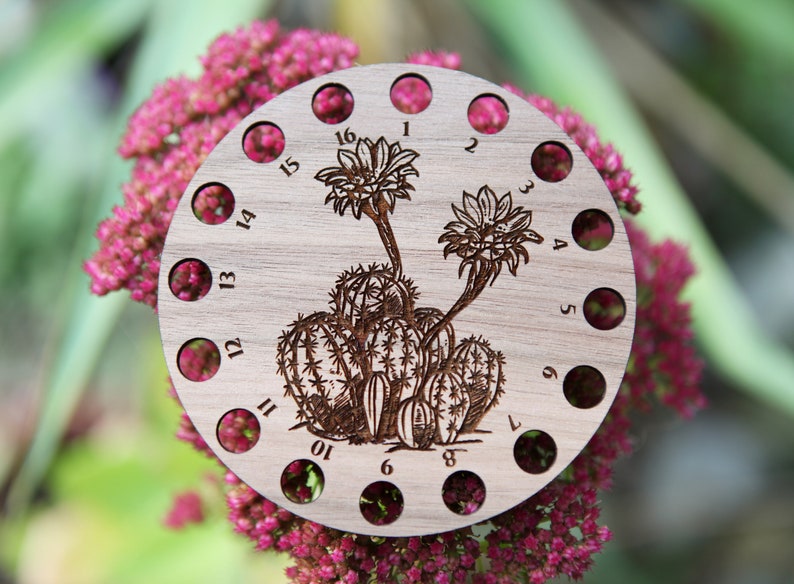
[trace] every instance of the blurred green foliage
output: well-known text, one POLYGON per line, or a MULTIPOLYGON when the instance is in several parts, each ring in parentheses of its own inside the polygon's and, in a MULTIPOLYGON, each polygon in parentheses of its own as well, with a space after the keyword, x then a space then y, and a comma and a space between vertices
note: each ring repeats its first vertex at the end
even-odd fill
MULTIPOLYGON (((794 7, 789 0, 655 0, 640 4, 622 0, 544 2, 538 0, 282 1, 8 0, 0 6, 0 317, 0 484, 5 517, 0 522, 0 581, 20 582, 279 581, 284 560, 251 552, 248 543, 232 535, 222 507, 207 510, 211 521, 174 534, 160 524, 173 492, 194 487, 212 492, 220 487, 203 477, 214 465, 172 438, 180 409, 165 396, 166 384, 153 313, 129 302, 123 292, 100 299, 91 297, 80 263, 92 252, 94 226, 121 200, 120 187, 130 169, 114 152, 126 119, 159 81, 181 73, 196 74, 197 57, 217 34, 258 17, 277 16, 287 25, 334 29, 362 40, 362 59, 400 60, 406 52, 435 47, 461 52, 474 72, 499 82, 502 75, 578 110, 623 152, 642 189, 642 224, 656 237, 670 236, 689 245, 701 274, 688 291, 694 304, 698 338, 710 365, 707 387, 716 413, 734 424, 724 437, 745 430, 760 450, 757 474, 774 467, 774 481, 760 480, 753 496, 766 498, 762 511, 793 517, 791 496, 777 494, 792 486, 794 461, 786 446, 793 437, 789 421, 794 409, 794 311, 789 292, 793 287, 794 121, 789 108, 794 99, 794 7), (42 553, 51 559, 53 574, 46 573, 42 553)), ((720 549, 707 534, 688 538, 689 551, 675 545, 638 555, 618 543, 610 547, 589 581, 685 582, 745 582, 738 563, 733 580, 703 577, 698 552, 716 554, 720 549)), ((785 582, 786 558, 766 557, 768 582, 785 582)), ((625 526, 625 519, 607 503, 609 520, 625 526)))

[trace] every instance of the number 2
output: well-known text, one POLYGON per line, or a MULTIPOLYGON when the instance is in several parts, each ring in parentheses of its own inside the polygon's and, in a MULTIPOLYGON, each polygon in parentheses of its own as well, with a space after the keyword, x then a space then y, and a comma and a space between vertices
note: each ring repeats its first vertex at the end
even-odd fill
POLYGON ((569 304, 566 306, 561 305, 560 308, 562 314, 567 315, 571 313, 575 314, 576 312, 576 306, 571 304, 569 304))
POLYGON ((471 142, 469 145, 464 148, 467 152, 474 153, 475 150, 478 144, 479 143, 477 138, 473 137, 470 138, 471 142))

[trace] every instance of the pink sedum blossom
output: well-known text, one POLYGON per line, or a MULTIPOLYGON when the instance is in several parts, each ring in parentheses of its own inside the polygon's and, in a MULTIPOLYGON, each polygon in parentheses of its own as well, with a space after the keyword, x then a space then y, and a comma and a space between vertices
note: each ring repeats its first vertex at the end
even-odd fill
POLYGON ((123 186, 124 205, 114 208, 112 217, 102 222, 96 232, 101 247, 84 266, 92 281, 91 292, 101 295, 124 288, 129 290, 134 300, 155 306, 160 254, 168 227, 180 197, 195 172, 217 143, 249 113, 276 95, 304 81, 329 72, 352 66, 359 51, 352 41, 336 35, 304 30, 283 33, 273 21, 265 23, 255 22, 248 28, 220 36, 202 59, 203 73, 196 81, 182 77, 170 80, 155 88, 152 96, 131 117, 119 150, 122 156, 135 161, 130 181, 123 186))
MULTIPOLYGON (((629 366, 617 398, 606 419, 586 448, 558 478, 519 506, 478 526, 432 536, 401 538, 376 538, 345 533, 296 517, 252 490, 227 471, 229 519, 235 531, 250 538, 257 549, 287 552, 295 561, 286 574, 298 583, 428 582, 489 584, 523 582, 539 584, 564 574, 578 580, 591 565, 594 556, 612 536, 599 521, 598 491, 610 487, 615 459, 631 451, 630 429, 633 412, 650 408, 657 400, 687 418, 705 404, 698 385, 702 366, 692 347, 689 306, 679 300, 680 291, 694 271, 684 248, 668 241, 653 245, 640 229, 627 220, 637 276, 638 304, 636 332, 629 366)), ((159 255, 176 205, 193 174, 219 140, 245 116, 280 92, 318 75, 352 66, 357 55, 355 43, 338 35, 306 30, 285 32, 274 22, 257 22, 216 39, 202 59, 203 72, 198 79, 178 78, 164 82, 132 116, 119 150, 122 156, 135 161, 130 181, 123 186, 124 202, 98 228, 99 249, 85 265, 96 295, 127 288, 133 299, 156 307, 159 255)), ((526 95, 508 86, 542 111, 572 137, 597 168, 622 212, 634 214, 641 210, 632 176, 612 146, 601 143, 594 129, 577 114, 537 95, 526 95)), ((258 438, 244 420, 232 415, 219 431, 241 449, 258 438)), ((192 495, 181 495, 166 523, 176 527, 201 518, 192 495)), ((444 497, 453 505, 477 507, 482 501, 463 477, 460 485, 452 485, 444 497)), ((504 121, 497 103, 486 103, 469 113, 473 123, 485 130, 504 121)), ((408 62, 458 69, 461 59, 454 53, 426 52, 409 57, 408 62)), ((396 98, 403 107, 421 109, 427 97, 421 83, 403 84, 396 98)), ((213 456, 184 414, 177 436, 213 456)), ((330 95, 321 106, 324 115, 343 117, 348 106, 342 96, 330 95)), ((201 351, 189 352, 179 366, 201 375, 207 366, 201 351)), ((222 192, 210 195, 199 212, 209 220, 224 203, 222 192)), ((269 141, 258 145, 263 157, 279 145, 269 141)), ((187 283, 200 276, 188 270, 183 277, 187 283)))
POLYGON ((172 529, 181 529, 187 525, 193 523, 201 523, 204 519, 204 513, 201 499, 198 493, 191 491, 186 491, 175 496, 171 509, 163 521, 164 525, 172 529))

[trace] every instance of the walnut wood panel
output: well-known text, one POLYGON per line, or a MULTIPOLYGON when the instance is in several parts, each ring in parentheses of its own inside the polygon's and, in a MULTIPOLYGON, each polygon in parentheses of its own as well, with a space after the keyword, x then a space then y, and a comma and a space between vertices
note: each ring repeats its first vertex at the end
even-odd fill
POLYGON ((569 137, 530 104, 491 83, 463 73, 424 66, 386 64, 349 69, 309 81, 282 94, 251 114, 222 140, 194 176, 174 216, 163 252, 158 306, 164 353, 180 399, 198 431, 224 464, 254 489, 298 515, 345 531, 384 536, 419 535, 449 530, 487 519, 525 500, 554 478, 578 454, 601 423, 619 388, 631 346, 636 301, 632 258, 624 227, 610 193, 584 154, 569 137), (464 515, 448 508, 442 499, 444 482, 456 471, 468 471, 480 478, 486 495, 474 512, 464 515), (403 500, 400 515, 386 524, 373 524, 361 510, 361 493, 381 480, 398 488, 403 500), (226 412, 246 409, 261 435, 249 451, 231 452, 219 443, 218 426, 226 412), (281 474, 297 460, 322 471, 323 489, 313 502, 296 503, 284 493, 281 474), (180 349, 196 338, 209 340, 218 348, 219 364, 211 378, 195 382, 178 365, 180 349), (245 131, 263 121, 278 128, 284 137, 283 153, 270 162, 254 162, 243 150, 245 131), (186 258, 207 266, 209 287, 198 300, 187 301, 170 292, 169 273, 186 258), (406 73, 421 76, 433 93, 428 107, 417 114, 402 113, 389 98, 393 83, 406 73), (324 123, 312 111, 313 96, 330 83, 347 88, 354 104, 349 118, 337 124, 324 123), (193 194, 205 184, 224 184, 234 199, 231 216, 201 222, 192 209, 193 194), (483 95, 498 97, 510 113, 504 129, 484 135, 472 126, 467 112, 473 100, 483 95), (604 240, 582 248, 576 226, 596 219, 607 233, 604 240), (558 170, 565 177, 544 174, 531 160, 546 150, 563 158, 558 170), (520 436, 537 446, 534 452, 515 454, 520 436), (516 456, 541 456, 536 469, 516 456))

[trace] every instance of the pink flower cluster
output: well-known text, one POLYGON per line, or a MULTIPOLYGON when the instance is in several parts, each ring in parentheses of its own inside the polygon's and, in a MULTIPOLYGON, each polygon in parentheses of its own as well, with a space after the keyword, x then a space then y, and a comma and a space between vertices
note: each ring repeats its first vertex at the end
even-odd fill
MULTIPOLYGON (((628 223, 637 277, 639 303, 635 341, 624 384, 606 420, 581 455, 557 479, 521 505, 477 527, 432 536, 405 538, 374 538, 343 533, 300 518, 276 506, 227 472, 229 517, 236 531, 250 538, 258 548, 286 552, 296 561, 287 574, 299 583, 415 582, 495 584, 522 581, 538 584, 558 576, 581 577, 611 534, 599 523, 598 490, 609 487, 615 458, 632 450, 629 435, 632 412, 645 409, 656 399, 688 417, 705 403, 697 387, 702 366, 691 344, 689 307, 679 300, 679 292, 694 271, 684 249, 668 241, 654 246, 640 229, 628 223)), ((257 23, 215 40, 202 62, 205 72, 196 80, 180 78, 162 84, 131 118, 119 152, 135 161, 131 180, 123 187, 125 203, 98 227, 99 250, 85 266, 97 295, 126 287, 135 300, 155 306, 159 255, 174 208, 193 174, 218 141, 246 115, 281 91, 315 76, 352 65, 358 50, 352 42, 336 35, 303 30, 282 33, 275 22, 257 23)), ((574 113, 538 96, 523 96, 567 132, 595 164, 620 208, 631 214, 640 210, 632 177, 611 145, 602 144, 591 126, 574 113)), ((247 422, 232 412, 219 430, 235 449, 257 439, 247 422)), ((199 347, 180 356, 180 367, 201 377, 207 371, 207 349, 199 347)), ((411 57, 408 62, 455 68, 461 63, 457 54, 427 52, 411 57)), ((414 81, 400 88, 397 98, 405 108, 421 108, 425 89, 414 81)), ((459 505, 464 491, 476 491, 467 504, 479 505, 475 486, 464 476, 460 485, 451 485, 444 498, 452 505, 459 505)), ((184 415, 177 435, 208 455, 212 454, 184 415)), ((501 123, 497 102, 469 113, 486 125, 501 123)), ((223 193, 211 194, 201 212, 209 221, 223 204, 223 193)), ((347 105, 341 96, 331 96, 323 106, 329 115, 344 115, 347 105)), ((195 266, 188 266, 173 285, 180 289, 201 277, 195 266)), ((195 508, 195 500, 182 498, 176 508, 195 508)), ((311 493, 295 484, 295 496, 310 497, 311 493)), ((184 524, 178 512, 170 524, 184 524)), ((306 469, 294 469, 296 478, 306 469)))
POLYGON ((545 97, 525 94, 513 86, 506 85, 505 88, 524 98, 544 113, 567 133, 586 154, 601 175, 607 187, 620 208, 632 214, 638 213, 641 209, 641 204, 635 199, 639 191, 632 181, 632 173, 624 167, 622 157, 614 148, 612 144, 602 144, 594 128, 585 122, 580 115, 574 112, 569 108, 560 108, 551 100, 545 97))
POLYGON ((163 521, 164 525, 172 529, 180 529, 191 523, 201 523, 204 519, 203 505, 200 495, 194 491, 186 491, 175 496, 172 507, 163 521))
POLYGON ((249 113, 276 95, 308 79, 352 65, 359 51, 353 42, 337 35, 304 30, 283 33, 275 22, 254 22, 251 27, 218 37, 202 60, 203 73, 196 81, 182 77, 170 80, 155 89, 152 96, 131 117, 119 150, 123 157, 135 160, 131 180, 123 186, 124 205, 113 209, 113 216, 100 224, 97 232, 100 248, 84 266, 92 280, 91 291, 99 295, 127 288, 134 300, 155 306, 160 254, 168 227, 179 199, 195 172, 217 143, 249 113))
POLYGON ((701 362, 692 345, 691 315, 689 305, 678 301, 683 286, 695 271, 685 248, 669 240, 653 246, 646 233, 630 222, 626 222, 634 257, 636 278, 638 282, 638 310, 630 363, 623 381, 623 389, 629 392, 635 401, 634 407, 648 409, 654 398, 674 409, 683 417, 690 418, 707 404, 699 389, 701 362))

